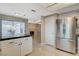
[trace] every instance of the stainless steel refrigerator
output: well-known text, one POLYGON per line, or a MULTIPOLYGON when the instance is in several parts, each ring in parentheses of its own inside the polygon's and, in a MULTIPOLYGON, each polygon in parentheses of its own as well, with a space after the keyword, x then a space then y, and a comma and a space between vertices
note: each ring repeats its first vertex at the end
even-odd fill
POLYGON ((76 18, 74 16, 73 18, 59 19, 56 20, 57 31, 56 34, 56 48, 63 51, 70 53, 76 54, 77 52, 77 45, 76 32, 76 18))

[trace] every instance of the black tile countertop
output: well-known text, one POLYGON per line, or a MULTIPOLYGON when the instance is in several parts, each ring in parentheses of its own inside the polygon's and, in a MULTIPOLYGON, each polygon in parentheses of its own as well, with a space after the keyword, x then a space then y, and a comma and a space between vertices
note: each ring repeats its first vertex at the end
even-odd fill
POLYGON ((79 36, 78 34, 77 36, 79 36))
POLYGON ((30 37, 32 35, 24 35, 22 36, 13 37, 7 38, 0 38, 0 41, 10 40, 19 38, 30 37))

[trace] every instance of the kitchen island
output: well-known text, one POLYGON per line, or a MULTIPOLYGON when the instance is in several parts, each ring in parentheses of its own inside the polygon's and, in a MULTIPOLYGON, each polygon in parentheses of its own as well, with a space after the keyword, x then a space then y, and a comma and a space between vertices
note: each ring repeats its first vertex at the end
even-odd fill
POLYGON ((0 55, 3 56, 22 56, 27 55, 32 52, 32 39, 31 35, 25 35, 21 36, 14 37, 6 38, 1 38, 0 41, 0 55))

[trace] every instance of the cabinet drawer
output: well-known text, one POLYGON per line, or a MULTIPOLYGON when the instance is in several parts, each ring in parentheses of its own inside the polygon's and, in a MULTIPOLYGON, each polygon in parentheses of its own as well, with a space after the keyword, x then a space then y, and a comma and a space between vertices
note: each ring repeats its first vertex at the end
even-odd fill
POLYGON ((4 41, 1 41, 1 47, 8 47, 12 46, 12 43, 14 43, 14 40, 8 40, 4 41))
POLYGON ((26 43, 32 43, 32 37, 27 37, 27 39, 26 37, 24 41, 29 41, 26 43))
POLYGON ((28 38, 22 38, 20 39, 23 44, 25 41, 28 41, 28 38))
POLYGON ((1 47, 10 47, 14 45, 18 45, 20 43, 20 39, 13 39, 11 40, 1 41, 1 47))
POLYGON ((25 38, 21 38, 21 42, 23 43, 27 41, 27 43, 30 42, 32 42, 32 37, 27 37, 25 38))

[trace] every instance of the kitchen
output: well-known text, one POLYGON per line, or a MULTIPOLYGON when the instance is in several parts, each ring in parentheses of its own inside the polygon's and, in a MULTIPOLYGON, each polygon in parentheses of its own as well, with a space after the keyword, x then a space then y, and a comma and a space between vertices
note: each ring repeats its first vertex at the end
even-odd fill
POLYGON ((79 55, 78 48, 78 43, 79 45, 77 37, 79 33, 78 34, 79 30, 78 28, 79 26, 79 18, 78 14, 79 16, 79 10, 78 12, 79 8, 78 9, 79 5, 78 3, 67 3, 69 4, 62 3, 64 4, 60 3, 30 3, 26 4, 28 3, 23 4, 19 3, 21 4, 13 3, 15 4, 10 4, 6 3, 8 4, 2 3, 4 4, 0 4, 0 13, 1 11, 0 16, 0 55, 3 56, 49 56, 47 55, 51 56, 55 56, 53 55, 57 56, 61 55, 61 56, 65 55, 69 56, 70 55, 79 55))
POLYGON ((28 31, 28 20, 26 19, 15 17, 4 15, 0 15, 0 20, 1 18, 0 22, 1 20, 1 27, 0 25, 1 29, 0 27, 1 31, 0 29, 1 33, 1 36, 0 39, 1 37, 0 42, 0 55, 9 56, 22 56, 27 55, 27 54, 32 52, 32 38, 28 31))

